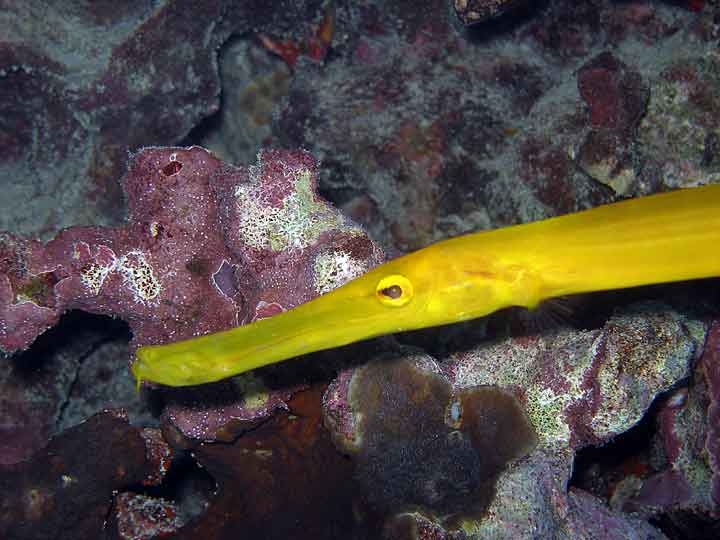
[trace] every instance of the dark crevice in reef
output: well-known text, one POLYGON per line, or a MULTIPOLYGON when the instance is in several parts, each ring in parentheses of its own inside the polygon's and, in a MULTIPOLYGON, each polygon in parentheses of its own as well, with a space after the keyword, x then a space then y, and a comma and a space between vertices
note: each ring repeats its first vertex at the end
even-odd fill
POLYGON ((195 461, 189 453, 185 453, 173 460, 161 483, 154 486, 147 486, 139 484, 128 487, 125 492, 141 495, 164 502, 170 501, 177 510, 179 519, 182 523, 186 523, 202 514, 206 509, 218 487, 217 483, 210 474, 195 461))
POLYGON ((122 339, 128 341, 132 338, 127 323, 115 318, 107 316, 90 314, 82 311, 72 310, 63 315, 58 324, 40 335, 28 349, 15 354, 11 358, 13 372, 19 375, 25 374, 29 375, 44 367, 61 351, 76 354, 82 359, 90 354, 103 342, 114 339, 122 339))
MULTIPOLYGON (((578 451, 575 458, 572 476, 568 488, 577 488, 592 493, 610 505, 614 504, 622 506, 623 493, 617 493, 622 481, 633 476, 645 479, 658 472, 657 468, 664 459, 653 445, 653 441, 658 434, 656 426, 656 414, 663 399, 656 400, 639 423, 604 446, 591 446, 578 451)), ((659 529, 671 540, 695 540, 707 538, 716 538, 717 530, 703 537, 700 529, 691 523, 693 517, 689 514, 685 517, 680 513, 662 513, 649 519, 650 523, 659 529)))
POLYGON ((654 472, 650 465, 650 457, 652 440, 656 434, 655 417, 654 413, 657 409, 657 405, 653 405, 643 418, 631 429, 621 434, 608 444, 601 446, 589 446, 580 450, 576 453, 572 476, 568 486, 585 490, 602 499, 608 501, 612 495, 618 481, 630 474, 634 474, 645 477, 654 472))

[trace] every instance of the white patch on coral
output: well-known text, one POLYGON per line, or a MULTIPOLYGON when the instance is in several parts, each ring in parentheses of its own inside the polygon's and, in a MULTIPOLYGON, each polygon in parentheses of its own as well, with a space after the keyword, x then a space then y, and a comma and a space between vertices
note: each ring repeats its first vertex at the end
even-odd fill
POLYGON ((154 272, 152 267, 147 261, 143 252, 135 250, 129 252, 118 260, 116 267, 118 272, 123 276, 124 283, 130 288, 134 295, 136 301, 143 304, 151 301, 158 297, 162 289, 161 284, 154 272))
POLYGON ((135 297, 135 301, 144 304, 156 298, 162 289, 160 282, 153 271, 152 267, 145 258, 145 254, 141 251, 134 250, 129 252, 118 259, 117 266, 117 270, 123 277, 123 283, 130 287, 135 297))
MULTIPOLYGON (((121 274, 123 278, 123 284, 128 286, 131 291, 136 302, 145 304, 157 298, 162 290, 161 284, 152 267, 147 261, 145 254, 137 249, 118 257, 107 247, 102 245, 97 248, 94 258, 94 262, 86 266, 79 274, 80 283, 93 295, 98 296, 108 276, 114 272, 121 274)), ((84 246, 74 245, 73 257, 80 258, 82 247, 89 253, 91 247, 83 242, 84 246)))
POLYGON ((319 294, 323 294, 337 288, 364 273, 368 270, 366 262, 354 258, 348 253, 344 251, 322 252, 316 257, 313 265, 314 283, 314 288, 319 294))
POLYGON ((327 206, 315 200, 311 187, 311 172, 307 169, 287 169, 282 172, 285 177, 293 180, 295 190, 284 198, 281 207, 270 206, 264 198, 257 183, 261 171, 259 167, 250 167, 251 184, 244 184, 237 186, 234 193, 241 215, 240 219, 239 234, 243 241, 251 247, 279 251, 287 249, 302 249, 316 241, 321 232, 341 225, 343 221, 339 213, 327 206))
POLYGON ((107 277, 114 269, 114 265, 107 266, 96 264, 92 264, 79 274, 81 282, 94 296, 98 295, 107 277))
MULTIPOLYGON (((117 259, 112 250, 106 246, 97 246, 95 252, 92 256, 95 262, 87 266, 81 271, 79 276, 82 284, 94 296, 98 295, 108 275, 116 269, 117 259)), ((83 256, 91 256, 91 250, 90 245, 84 242, 79 242, 73 246, 73 258, 79 259, 83 256)))

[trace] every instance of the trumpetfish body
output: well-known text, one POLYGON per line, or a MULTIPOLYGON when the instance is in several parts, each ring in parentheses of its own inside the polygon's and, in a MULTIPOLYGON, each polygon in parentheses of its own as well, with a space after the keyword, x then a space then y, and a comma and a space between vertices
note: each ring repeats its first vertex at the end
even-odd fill
POLYGON ((480 317, 510 306, 533 308, 545 299, 581 293, 720 276, 720 185, 709 185, 613 203, 588 210, 536 222, 470 234, 442 241, 381 265, 338 288, 286 312, 233 329, 165 345, 139 347, 132 370, 138 381, 146 380, 170 386, 194 385, 220 380, 267 364, 385 334, 452 323, 480 317))

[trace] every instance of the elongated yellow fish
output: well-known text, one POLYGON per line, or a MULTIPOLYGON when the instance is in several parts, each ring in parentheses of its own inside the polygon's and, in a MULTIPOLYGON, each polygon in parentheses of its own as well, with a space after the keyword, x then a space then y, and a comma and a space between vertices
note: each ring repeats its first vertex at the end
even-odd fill
POLYGON ((552 297, 650 284, 720 276, 720 185, 710 185, 619 202, 572 214, 517 226, 471 234, 440 242, 383 264, 337 289, 279 315, 230 330, 170 344, 139 348, 132 370, 139 383, 144 380, 172 386, 193 385, 215 381, 268 364, 384 334, 451 323, 476 318, 509 306, 535 307, 541 301, 552 297))

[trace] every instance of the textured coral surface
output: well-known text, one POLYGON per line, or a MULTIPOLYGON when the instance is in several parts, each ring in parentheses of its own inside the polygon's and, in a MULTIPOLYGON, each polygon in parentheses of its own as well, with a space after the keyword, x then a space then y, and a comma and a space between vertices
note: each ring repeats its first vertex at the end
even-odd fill
MULTIPOLYGON (((542 337, 512 338, 480 346, 438 361, 426 355, 400 350, 392 356, 379 359, 381 377, 368 378, 365 367, 334 382, 325 398, 327 422, 338 442, 359 461, 358 473, 371 501, 381 506, 394 523, 408 506, 425 508, 416 518, 418 527, 430 515, 444 516, 430 520, 442 534, 470 533, 479 538, 530 538, 540 530, 543 537, 574 538, 593 530, 603 538, 663 538, 662 534, 636 518, 631 519, 581 490, 567 492, 575 450, 587 446, 607 443, 639 422, 657 396, 689 375, 693 361, 704 345, 705 327, 701 321, 688 319, 662 306, 643 304, 610 319, 602 328, 591 331, 564 330, 542 337), (464 395, 495 388, 502 392, 488 398, 480 410, 505 430, 498 436, 476 416, 464 395), (538 443, 529 445, 521 425, 507 412, 503 391, 519 400, 538 443), (448 519, 458 501, 465 515, 459 520, 448 519), (472 429, 479 429, 477 442, 472 436, 472 429), (546 506, 538 503, 543 499, 554 501, 546 506), (400 464, 392 461, 400 450, 400 464), (497 478, 495 466, 505 472, 497 478), (547 511, 557 519, 548 520, 547 511)), ((711 509, 709 484, 713 473, 703 470, 703 484, 687 490, 703 497, 702 508, 711 509)))
POLYGON ((455 234, 547 217, 637 195, 720 179, 719 21, 718 5, 712 2, 457 0, 403 2, 334 0, 62 2, 0 0, 0 186, 0 346, 4 351, 0 382, 0 532, 2 538, 354 538, 359 539, 716 538, 720 497, 718 338, 720 295, 717 281, 626 291, 579 300, 568 325, 518 325, 510 314, 396 338, 414 346, 411 354, 390 338, 328 351, 199 389, 145 388, 138 397, 127 369, 134 347, 198 335, 267 317, 322 294, 380 263, 384 255, 365 230, 393 256, 455 234), (536 444, 519 445, 502 428, 523 417, 536 444), (125 408, 133 427, 116 413, 93 416, 99 410, 125 408))
POLYGON ((123 215, 116 178, 123 173, 127 152, 145 145, 178 143, 201 120, 218 110, 220 85, 214 51, 232 34, 268 28, 285 28, 296 23, 305 1, 283 2, 272 9, 263 1, 235 2, 228 0, 197 2, 178 0, 114 2, 49 2, 33 0, 19 4, 8 0, 0 3, 0 165, 5 195, 0 202, 0 228, 50 236, 60 227, 76 224, 118 223, 123 215))
MULTIPOLYGON (((122 318, 133 332, 133 345, 164 343, 226 329, 284 311, 336 287, 380 262, 383 254, 362 231, 316 195, 314 159, 305 152, 261 151, 257 164, 247 168, 231 167, 200 147, 144 149, 135 155, 122 182, 128 205, 128 223, 121 228, 70 227, 46 244, 4 236, 1 281, 6 290, 0 310, 0 345, 6 352, 26 347, 71 308, 122 318)), ((215 432, 232 419, 245 420, 265 415, 281 405, 289 390, 273 394, 264 389, 262 383, 245 377, 217 384, 206 392, 171 394, 165 416, 181 431, 196 438, 215 438, 215 432)))

